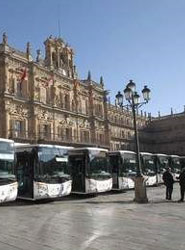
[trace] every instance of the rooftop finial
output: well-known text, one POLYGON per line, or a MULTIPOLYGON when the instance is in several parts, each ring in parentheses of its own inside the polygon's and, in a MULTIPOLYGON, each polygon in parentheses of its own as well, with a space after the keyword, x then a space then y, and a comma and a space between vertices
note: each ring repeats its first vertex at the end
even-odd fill
POLYGON ((36 51, 37 53, 36 61, 39 62, 41 58, 41 50, 39 49, 36 51))
POLYGON ((27 42, 26 48, 26 52, 28 58, 30 54, 30 42, 27 42))
POLYGON ((33 60, 31 54, 31 49, 30 42, 27 42, 26 49, 26 54, 28 61, 32 61, 33 60))
POLYGON ((91 81, 91 73, 89 69, 88 74, 87 80, 91 81))
POLYGON ((8 38, 5 31, 3 34, 3 44, 6 45, 8 41, 8 38))
POLYGON ((102 75, 100 78, 100 84, 102 87, 103 88, 104 87, 104 83, 102 75))

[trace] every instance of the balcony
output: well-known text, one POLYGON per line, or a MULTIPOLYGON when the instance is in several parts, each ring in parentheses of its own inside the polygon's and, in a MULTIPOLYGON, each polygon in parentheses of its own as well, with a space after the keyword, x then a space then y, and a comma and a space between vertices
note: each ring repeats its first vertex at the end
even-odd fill
POLYGON ((29 132, 22 130, 24 131, 17 130, 15 129, 11 129, 13 130, 9 130, 8 133, 8 137, 9 139, 13 139, 15 142, 29 142, 28 133, 29 132))
POLYGON ((28 131, 9 130, 8 136, 16 142, 29 143, 51 144, 71 146, 78 147, 82 146, 85 147, 98 147, 109 148, 109 144, 104 141, 103 139, 99 140, 97 139, 93 140, 89 137, 82 137, 80 138, 76 136, 64 135, 62 136, 58 134, 47 133, 45 132, 40 132, 37 134, 31 133, 33 134, 28 133, 28 131))

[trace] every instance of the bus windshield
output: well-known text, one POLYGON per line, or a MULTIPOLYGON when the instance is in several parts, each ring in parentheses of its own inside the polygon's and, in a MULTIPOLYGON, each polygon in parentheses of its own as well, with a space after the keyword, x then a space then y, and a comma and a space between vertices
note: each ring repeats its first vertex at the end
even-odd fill
POLYGON ((0 154, 0 183, 1 185, 4 184, 8 183, 14 181, 12 182, 16 181, 14 170, 14 155, 12 154, 0 154))
POLYGON ((168 158, 167 156, 157 156, 158 160, 158 171, 159 173, 163 173, 164 172, 166 167, 167 167, 169 163, 168 158))
POLYGON ((136 155, 134 154, 128 153, 124 153, 122 156, 123 164, 120 170, 120 176, 122 177, 131 176, 135 176, 137 171, 136 155))
POLYGON ((89 164, 88 175, 93 178, 98 179, 106 179, 111 177, 110 172, 109 162, 107 157, 107 153, 104 151, 94 150, 89 153, 89 164))
POLYGON ((69 180, 70 180, 70 173, 68 163, 68 154, 67 156, 68 149, 43 147, 39 147, 38 150, 39 165, 35 176, 37 180, 52 183, 63 182, 69 180))
POLYGON ((0 155, 2 153, 6 154, 10 154, 14 153, 14 146, 13 142, 11 143, 12 142, 0 141, 0 155))
POLYGON ((142 170, 144 175, 150 176, 154 176, 156 173, 156 169, 154 161, 154 157, 151 155, 141 155, 142 161, 142 170))
POLYGON ((176 173, 180 173, 181 169, 180 158, 178 157, 172 157, 171 159, 172 163, 171 166, 172 172, 176 173))

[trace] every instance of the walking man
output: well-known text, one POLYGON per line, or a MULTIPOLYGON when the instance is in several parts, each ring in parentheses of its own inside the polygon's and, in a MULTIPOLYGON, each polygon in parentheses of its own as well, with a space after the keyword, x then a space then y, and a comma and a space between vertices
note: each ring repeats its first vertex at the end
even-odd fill
POLYGON ((178 202, 183 202, 184 200, 185 186, 185 168, 183 168, 178 178, 177 176, 177 179, 179 179, 180 188, 181 198, 178 202))
POLYGON ((173 185, 174 181, 173 177, 171 173, 171 168, 167 167, 166 170, 163 175, 163 180, 166 187, 166 198, 167 200, 171 200, 172 196, 173 189, 173 185))

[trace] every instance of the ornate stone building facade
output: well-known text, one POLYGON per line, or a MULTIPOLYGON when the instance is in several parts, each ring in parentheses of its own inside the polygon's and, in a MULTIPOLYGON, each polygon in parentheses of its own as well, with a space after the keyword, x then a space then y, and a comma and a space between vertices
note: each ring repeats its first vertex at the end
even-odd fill
MULTIPOLYGON (((6 34, 3 34, 3 40, 0 46, 0 126, 0 137, 7 138, 11 138, 18 142, 40 143, 44 143, 79 146, 97 146, 112 149, 134 149, 133 138, 134 132, 131 112, 123 110, 107 102, 107 92, 104 88, 103 77, 100 78, 100 83, 93 81, 89 72, 87 80, 79 80, 74 63, 74 51, 60 38, 54 38, 51 36, 44 41, 45 49, 45 58, 42 59, 40 50, 37 50, 37 55, 36 60, 33 60, 29 43, 27 43, 26 51, 23 52, 9 46, 6 34)), ((138 115, 138 124, 141 129, 145 125, 147 120, 146 116, 138 115)))
POLYGON ((185 110, 184 112, 176 114, 171 113, 170 115, 153 118, 151 120, 145 128, 144 127, 142 131, 140 131, 140 140, 142 147, 146 148, 148 152, 159 153, 174 154, 181 155, 185 156, 185 110))

